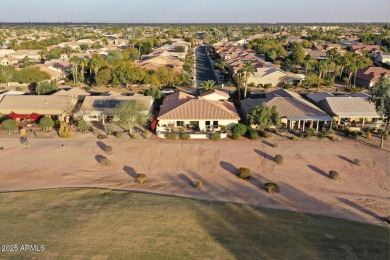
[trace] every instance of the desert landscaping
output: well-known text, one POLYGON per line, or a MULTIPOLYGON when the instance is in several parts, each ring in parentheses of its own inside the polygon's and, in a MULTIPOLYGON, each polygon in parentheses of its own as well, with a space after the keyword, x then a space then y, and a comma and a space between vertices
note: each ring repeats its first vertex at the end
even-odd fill
POLYGON ((94 187, 143 192, 193 198, 209 201, 219 201, 232 202, 273 209, 282 209, 329 216, 380 225, 388 225, 382 219, 390 214, 388 205, 389 193, 389 152, 348 139, 333 142, 329 140, 314 139, 295 142, 275 135, 271 141, 278 144, 278 148, 273 147, 264 139, 253 141, 236 141, 228 139, 215 142, 209 140, 205 141, 131 140, 109 139, 105 140, 87 139, 74 139, 70 140, 30 138, 31 147, 27 149, 20 143, 18 138, 1 138, 1 146, 5 147, 0 153, 2 172, 0 176, 0 191, 5 192, 70 187, 94 187), (251 168, 252 176, 251 180, 242 180, 236 176, 239 167, 251 168), (277 183, 281 191, 277 194, 270 194, 263 189, 266 182, 277 183), (135 178, 138 173, 146 174, 148 181, 142 184, 135 183, 135 178), (332 180, 327 176, 330 170, 337 170, 340 175, 340 180, 332 180), (285 161, 280 165, 276 164, 273 158, 277 154, 282 154, 285 161), (98 161, 105 157, 111 159, 111 166, 102 166, 98 161), (196 179, 204 185, 201 189, 194 188, 192 183, 196 179), (108 156, 104 151, 104 147, 110 145, 114 152, 108 156), (354 159, 360 159, 360 165, 353 164, 354 159))

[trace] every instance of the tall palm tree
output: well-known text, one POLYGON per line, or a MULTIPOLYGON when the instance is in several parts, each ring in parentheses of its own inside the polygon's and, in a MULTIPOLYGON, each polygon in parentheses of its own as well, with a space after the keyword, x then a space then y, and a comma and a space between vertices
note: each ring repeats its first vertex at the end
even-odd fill
POLYGON ((80 73, 80 81, 83 82, 84 82, 85 78, 84 72, 85 68, 88 64, 88 61, 84 58, 83 57, 80 61, 81 72, 80 73))
POLYGON ((89 63, 90 69, 91 70, 95 71, 94 72, 95 81, 98 74, 99 69, 105 66, 105 60, 100 55, 96 54, 91 59, 89 63))
POLYGON ((247 94, 248 79, 250 75, 254 75, 255 69, 253 63, 250 61, 246 63, 245 64, 242 69, 244 71, 245 79, 245 85, 244 98, 246 98, 247 94))
POLYGON ((73 81, 75 85, 77 81, 78 82, 77 78, 78 70, 78 65, 80 61, 79 60, 76 56, 72 56, 69 60, 69 63, 73 64, 72 65, 72 67, 73 81))
POLYGON ((237 89, 239 100, 241 100, 241 89, 242 81, 244 76, 244 72, 243 69, 239 69, 241 70, 238 70, 234 76, 235 81, 237 85, 237 89))

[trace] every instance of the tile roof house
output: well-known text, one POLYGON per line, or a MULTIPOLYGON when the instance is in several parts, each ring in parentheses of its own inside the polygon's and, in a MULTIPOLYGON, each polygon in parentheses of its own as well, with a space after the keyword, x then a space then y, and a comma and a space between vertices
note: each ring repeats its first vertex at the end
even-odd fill
POLYGON ((200 96, 201 97, 204 99, 209 100, 219 101, 224 100, 228 100, 230 97, 231 96, 227 93, 223 91, 216 89, 212 89, 201 93, 200 96))
POLYGON ((323 60, 327 59, 327 53, 324 51, 317 50, 305 49, 305 54, 308 55, 308 54, 314 59, 319 60, 323 60))
POLYGON ((390 65, 390 53, 385 53, 382 52, 378 53, 373 56, 374 62, 376 64, 380 66, 383 65, 388 67, 389 69, 390 65))
POLYGON ((63 89, 62 89, 57 92, 51 95, 58 96, 69 96, 75 98, 80 101, 83 101, 87 95, 88 96, 91 95, 91 94, 77 87, 74 87, 67 90, 63 89))
POLYGON ((153 57, 152 57, 137 61, 134 64, 148 70, 155 70, 160 67, 166 67, 175 69, 180 75, 183 71, 183 65, 184 63, 177 59, 172 58, 168 56, 155 56, 153 57))
POLYGON ((357 53, 364 53, 362 52, 366 51, 370 53, 376 53, 381 51, 381 50, 379 45, 352 45, 351 47, 351 51, 357 53))
POLYGON ((389 77, 390 75, 390 70, 385 68, 377 67, 369 67, 367 68, 358 70, 356 76, 356 84, 363 87, 367 88, 371 88, 373 85, 379 81, 381 77, 389 77))
POLYGON ((337 125, 339 125, 343 122, 348 121, 348 122, 353 121, 357 122, 363 126, 365 122, 374 121, 379 118, 380 118, 376 111, 374 104, 369 102, 370 95, 363 93, 355 93, 335 96, 329 93, 325 92, 320 92, 306 95, 307 99, 322 109, 326 112, 333 117, 337 125))
POLYGON ((150 96, 130 96, 116 95, 114 96, 86 96, 84 100, 80 109, 75 113, 75 117, 81 118, 86 121, 99 121, 104 124, 108 120, 115 120, 114 114, 115 112, 115 108, 122 102, 141 102, 145 108, 144 113, 152 113, 153 98, 150 96))
POLYGON ((156 128, 157 133, 162 132, 169 131, 168 128, 181 127, 195 130, 202 132, 215 129, 222 125, 223 125, 230 129, 237 124, 240 118, 233 104, 225 100, 220 101, 213 100, 209 100, 204 97, 195 97, 189 94, 179 91, 165 98, 157 118, 158 122, 157 129, 156 128))
POLYGON ((278 85, 280 83, 292 84, 295 82, 299 82, 303 80, 304 76, 302 75, 290 73, 284 71, 273 67, 262 67, 260 68, 256 68, 256 70, 254 74, 249 75, 248 79, 248 83, 254 83, 255 85, 262 84, 271 84, 274 86, 278 85))
POLYGON ((77 102, 77 99, 68 96, 38 95, 6 95, 0 102, 0 114, 10 114, 13 112, 17 114, 28 115, 35 113, 40 115, 51 116, 60 120, 64 120, 68 116, 72 114, 77 102))
POLYGON ((283 89, 279 89, 274 91, 264 94, 262 98, 253 99, 249 98, 241 100, 241 108, 244 118, 247 118, 248 113, 256 106, 260 106, 264 102, 270 107, 275 106, 280 115, 282 123, 283 123, 290 129, 300 129, 304 131, 305 127, 313 127, 315 121, 317 132, 321 123, 322 124, 331 124, 332 118, 322 110, 306 100, 298 94, 294 92, 283 89))

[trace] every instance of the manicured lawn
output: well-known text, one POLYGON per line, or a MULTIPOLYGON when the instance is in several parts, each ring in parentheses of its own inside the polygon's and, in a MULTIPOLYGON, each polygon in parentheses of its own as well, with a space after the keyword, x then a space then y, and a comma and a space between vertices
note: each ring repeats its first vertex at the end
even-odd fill
POLYGON ((256 259, 389 259, 389 229, 381 227, 326 217, 303 214, 285 211, 257 208, 226 203, 205 202, 201 201, 148 194, 98 189, 56 189, 39 191, 0 193, 0 245, 45 245, 45 252, 0 252, 0 259, 19 259, 23 257, 45 259, 120 259, 256 259))

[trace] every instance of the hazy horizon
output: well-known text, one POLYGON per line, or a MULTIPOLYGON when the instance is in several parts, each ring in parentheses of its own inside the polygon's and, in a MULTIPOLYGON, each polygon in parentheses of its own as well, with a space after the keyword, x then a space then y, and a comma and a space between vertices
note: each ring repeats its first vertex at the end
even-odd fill
POLYGON ((262 0, 242 0, 238 1, 228 0, 199 0, 195 1, 185 0, 167 0, 163 1, 153 0, 145 0, 141 1, 131 0, 126 1, 118 0, 107 1, 101 0, 70 0, 66 1, 50 0, 3 0, 0 12, 0 22, 7 23, 40 23, 154 23, 353 23, 390 22, 390 1, 384 0, 373 0, 369 1, 361 0, 329 0, 321 2, 309 2, 305 0, 278 0, 273 2, 262 0))

